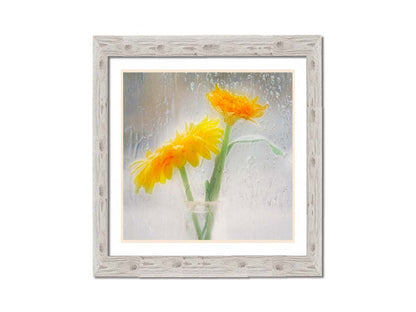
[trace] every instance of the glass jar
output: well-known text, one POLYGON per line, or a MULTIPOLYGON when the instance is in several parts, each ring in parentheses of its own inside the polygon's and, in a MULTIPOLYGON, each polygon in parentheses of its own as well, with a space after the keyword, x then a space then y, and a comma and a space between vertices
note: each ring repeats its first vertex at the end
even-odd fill
POLYGON ((192 240, 210 240, 215 239, 216 234, 214 230, 215 220, 217 214, 218 206, 218 202, 202 201, 187 201, 186 204, 185 223, 187 235, 187 239, 192 240))

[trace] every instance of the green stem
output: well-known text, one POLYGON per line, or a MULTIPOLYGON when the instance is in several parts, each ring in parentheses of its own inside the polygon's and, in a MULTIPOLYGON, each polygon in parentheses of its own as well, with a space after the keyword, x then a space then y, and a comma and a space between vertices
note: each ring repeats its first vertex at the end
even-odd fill
POLYGON ((215 201, 218 199, 224 168, 225 160, 226 158, 229 141, 231 130, 231 126, 227 125, 226 127, 221 149, 215 161, 215 165, 213 171, 209 184, 208 191, 206 195, 206 201, 215 201))
MULTIPOLYGON (((206 192, 205 201, 215 201, 218 199, 219 195, 224 167, 225 163, 231 130, 231 126, 227 125, 225 129, 225 133, 220 152, 216 158, 214 167, 210 181, 206 188, 206 192)), ((210 211, 207 215, 206 221, 203 230, 203 239, 208 240, 211 238, 211 234, 213 226, 214 218, 214 212, 210 211)))
POLYGON ((204 227, 203 227, 201 235, 202 235, 203 240, 206 240, 205 236, 208 224, 209 213, 208 212, 205 222, 204 227))
MULTIPOLYGON (((188 201, 193 202, 194 200, 190 187, 190 186, 187 174, 184 166, 179 169, 182 179, 185 189, 186 196, 188 201)), ((200 226, 199 224, 197 215, 193 212, 192 213, 192 218, 196 232, 199 241, 200 240, 202 239, 202 235, 200 226)))

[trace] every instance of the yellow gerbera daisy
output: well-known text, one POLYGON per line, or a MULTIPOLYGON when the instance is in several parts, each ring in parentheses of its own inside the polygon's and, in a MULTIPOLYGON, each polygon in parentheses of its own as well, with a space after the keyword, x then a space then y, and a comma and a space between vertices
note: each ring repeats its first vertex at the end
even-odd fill
POLYGON ((224 116, 224 120, 228 125, 232 125, 240 118, 246 119, 254 122, 253 118, 257 118, 263 116, 264 113, 268 106, 267 104, 263 106, 257 103, 258 97, 251 100, 245 96, 232 93, 220 88, 216 85, 214 90, 206 94, 207 99, 211 102, 212 106, 224 116))
POLYGON ((147 151, 145 159, 138 160, 130 164, 131 172, 137 193, 142 186, 147 193, 152 193, 155 183, 165 183, 167 179, 171 179, 174 168, 182 168, 188 161, 193 167, 198 165, 200 156, 206 159, 211 159, 211 153, 218 154, 219 152, 218 145, 224 132, 219 126, 219 119, 210 119, 207 117, 197 124, 189 123, 183 132, 177 132, 176 137, 168 141, 156 149, 155 152, 147 151))

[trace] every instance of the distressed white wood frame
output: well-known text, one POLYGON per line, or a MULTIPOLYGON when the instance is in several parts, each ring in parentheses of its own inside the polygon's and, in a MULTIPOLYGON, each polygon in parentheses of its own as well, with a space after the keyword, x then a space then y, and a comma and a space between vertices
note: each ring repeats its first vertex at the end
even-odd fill
POLYGON ((93 155, 94 159, 93 176, 93 211, 94 215, 93 234, 93 271, 95 277, 281 277, 304 276, 322 276, 322 175, 323 171, 322 162, 322 36, 178 36, 172 37, 98 36, 93 38, 93 73, 94 77, 93 90, 93 155), (109 256, 109 59, 113 57, 306 57, 307 69, 307 256, 302 256, 109 256))

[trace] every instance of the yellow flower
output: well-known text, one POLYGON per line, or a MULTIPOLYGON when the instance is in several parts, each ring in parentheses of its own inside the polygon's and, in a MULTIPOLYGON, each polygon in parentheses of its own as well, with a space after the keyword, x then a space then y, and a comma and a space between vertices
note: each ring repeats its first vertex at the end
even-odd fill
POLYGON ((219 152, 218 145, 224 132, 219 126, 219 119, 210 119, 207 117, 197 124, 189 123, 183 132, 177 132, 176 137, 168 141, 159 147, 153 152, 147 151, 145 159, 138 160, 130 164, 131 172, 137 193, 142 186, 147 193, 152 193, 155 183, 164 183, 172 177, 173 168, 181 168, 188 162, 194 167, 198 165, 200 156, 206 159, 211 159, 211 153, 218 154, 219 152))
POLYGON ((206 94, 207 99, 209 100, 214 108, 224 116, 224 120, 228 125, 232 125, 240 118, 246 119, 254 122, 253 118, 257 118, 263 116, 264 113, 268 106, 267 104, 263 106, 257 103, 258 97, 251 100, 245 96, 232 93, 220 88, 216 85, 214 90, 211 92, 206 94))

